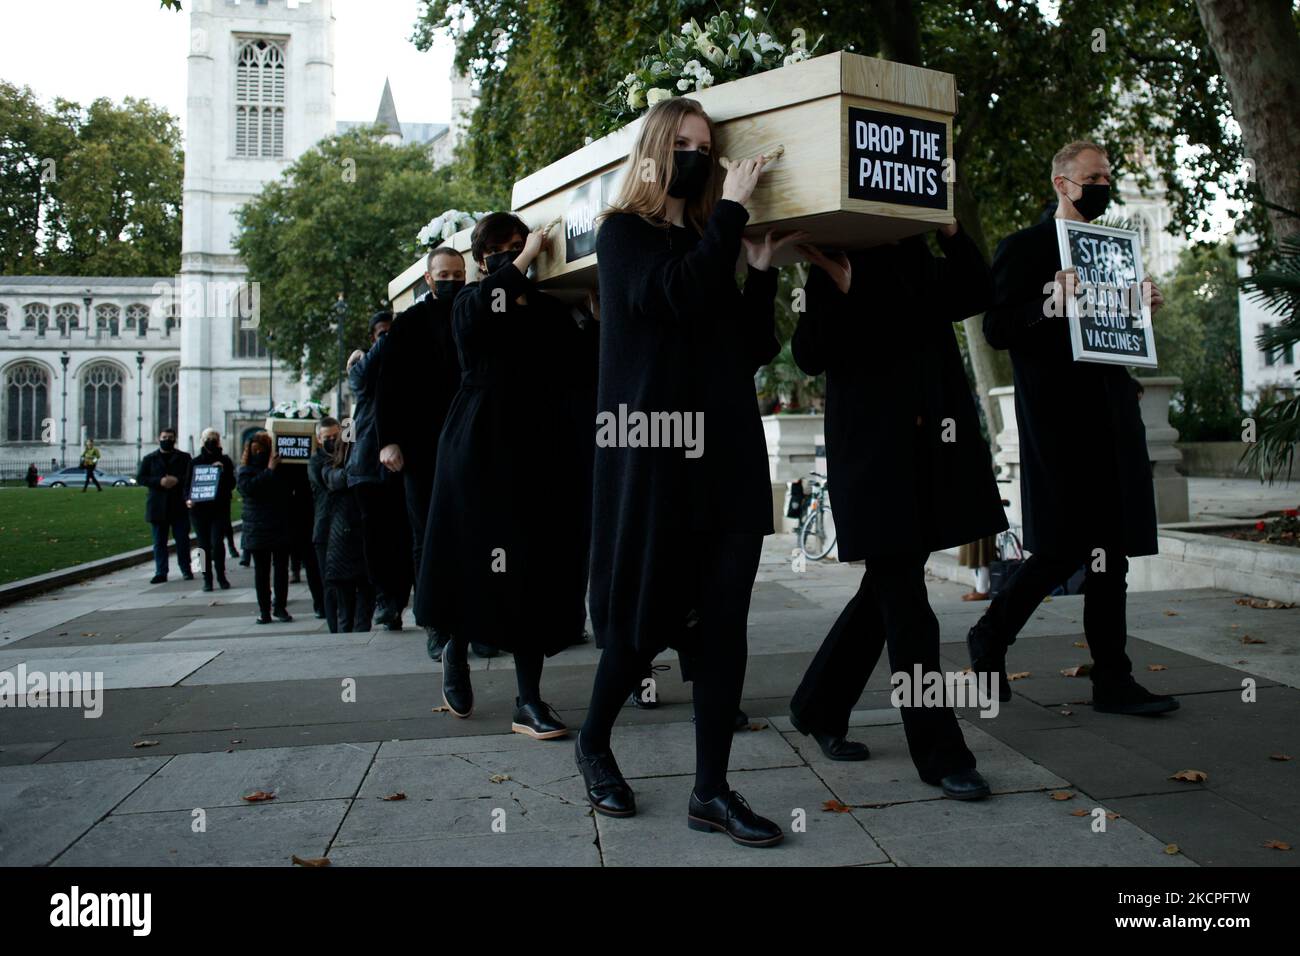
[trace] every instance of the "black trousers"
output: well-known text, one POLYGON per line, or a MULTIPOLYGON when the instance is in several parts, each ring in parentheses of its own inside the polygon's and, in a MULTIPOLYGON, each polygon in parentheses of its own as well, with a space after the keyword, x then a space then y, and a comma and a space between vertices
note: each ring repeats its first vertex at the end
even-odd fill
POLYGON ((90 483, 93 482, 98 491, 102 491, 102 487, 95 475, 95 471, 94 467, 85 468, 85 480, 83 483, 83 491, 87 490, 90 483))
POLYGON ((1065 582, 1081 566, 1085 566, 1084 597, 1084 631, 1093 662, 1091 676, 1094 681, 1119 681, 1131 674, 1132 666, 1126 651, 1126 598, 1128 561, 1121 548, 1098 546, 1105 564, 1100 564, 1094 548, 1084 548, 1070 554, 1056 555, 1034 553, 1018 568, 1002 591, 995 595, 981 620, 981 625, 987 626, 1007 644, 1011 644, 1041 602, 1056 586, 1065 582))
MULTIPOLYGON (((333 587, 327 585, 324 594, 324 613, 328 628, 331 633, 336 633, 340 629, 338 625, 338 616, 337 593, 333 587)), ((323 570, 326 566, 327 546, 325 542, 313 542, 313 548, 316 558, 318 567, 323 570)))
POLYGON ((330 632, 361 632, 371 630, 375 591, 367 578, 354 581, 334 581, 329 583, 328 591, 336 608, 336 623, 330 626, 330 632))
MULTIPOLYGON (((846 735, 848 720, 886 644, 891 672, 912 675, 918 663, 923 673, 942 673, 939 649, 939 624, 928 602, 924 576, 925 554, 910 554, 869 560, 857 594, 849 601, 822 644, 791 701, 791 715, 809 732, 846 735)), ((966 745, 955 714, 951 707, 900 707, 909 752, 921 778, 932 785, 958 770, 974 768, 977 763, 966 745)))
POLYGON ((314 544, 309 540, 305 541, 298 540, 291 550, 291 557, 295 562, 299 562, 306 573, 307 582, 312 599, 314 609, 323 610, 325 598, 325 588, 322 571, 322 566, 319 564, 314 544))
POLYGON ((290 548, 253 549, 254 582, 258 606, 262 617, 268 617, 273 609, 277 611, 285 611, 287 602, 290 553, 290 548), (272 567, 274 567, 274 600, 272 600, 272 567))
POLYGON ((220 517, 199 509, 200 505, 191 510, 191 522, 198 545, 204 552, 204 579, 211 582, 214 570, 219 579, 225 577, 225 541, 226 529, 224 521, 220 517))
POLYGON ((407 543, 411 532, 403 494, 403 479, 392 477, 381 482, 357 484, 353 489, 362 514, 363 531, 362 544, 372 586, 376 594, 391 612, 401 612, 408 603, 413 574, 407 543))

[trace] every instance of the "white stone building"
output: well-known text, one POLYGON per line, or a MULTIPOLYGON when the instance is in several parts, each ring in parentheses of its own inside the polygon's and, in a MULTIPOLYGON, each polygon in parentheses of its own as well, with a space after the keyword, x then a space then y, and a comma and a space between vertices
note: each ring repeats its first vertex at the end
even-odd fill
MULTIPOLYGON (((1257 339, 1261 332, 1282 320, 1280 314, 1266 310, 1263 304, 1239 290, 1238 296, 1243 402, 1243 408, 1249 412, 1254 409, 1260 397, 1260 390, 1271 387, 1280 391, 1276 398, 1294 395, 1297 389, 1297 358, 1294 350, 1289 350, 1279 355, 1268 355, 1258 347, 1257 339)), ((1256 248, 1256 240, 1247 234, 1236 238, 1238 278, 1250 275, 1248 257, 1256 248)))
MULTIPOLYGON (((204 427, 218 427, 228 450, 237 450, 275 401, 310 398, 306 384, 279 366, 252 319, 258 299, 244 287, 245 268, 234 251, 235 211, 324 136, 362 124, 335 120, 334 65, 335 48, 332 0, 194 0, 189 4, 190 34, 180 273, 176 277, 0 277, 0 473, 11 478, 34 461, 43 474, 53 462, 74 464, 87 434, 101 446, 106 464, 132 471, 140 451, 149 452, 163 424, 178 426, 180 448, 193 450, 204 427)), ((393 130, 385 142, 426 142, 434 166, 449 162, 477 100, 467 78, 453 76, 452 124, 400 123, 386 82, 376 120, 393 130)))

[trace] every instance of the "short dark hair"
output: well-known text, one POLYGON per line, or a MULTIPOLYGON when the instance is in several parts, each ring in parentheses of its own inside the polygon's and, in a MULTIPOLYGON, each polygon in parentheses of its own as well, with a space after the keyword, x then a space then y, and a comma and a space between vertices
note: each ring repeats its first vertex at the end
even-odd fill
POLYGON ((322 429, 340 426, 340 422, 336 419, 330 416, 324 416, 318 422, 317 427, 322 429))
POLYGON ((160 435, 167 434, 172 434, 175 438, 178 434, 176 428, 168 426, 161 429, 159 433, 160 435))
POLYGON ((486 248, 490 245, 497 245, 512 239, 517 235, 524 239, 528 237, 530 230, 526 223, 512 212, 494 212, 488 214, 476 224, 471 235, 471 253, 476 262, 484 260, 486 248))
POLYGON ((391 311, 385 310, 380 310, 373 314, 369 322, 369 329, 372 333, 376 326, 381 323, 386 322, 391 324, 393 320, 393 315, 391 311))
POLYGON ((455 256, 463 261, 464 257, 461 252, 449 246, 442 245, 436 247, 429 252, 426 257, 426 271, 432 271, 432 262, 438 256, 442 255, 455 256))

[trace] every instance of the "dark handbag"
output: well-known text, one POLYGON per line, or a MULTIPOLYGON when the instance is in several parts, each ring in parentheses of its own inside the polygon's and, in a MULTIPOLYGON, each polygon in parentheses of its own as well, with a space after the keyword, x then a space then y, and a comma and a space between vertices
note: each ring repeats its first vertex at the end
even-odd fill
POLYGON ((1020 540, 1014 532, 1009 530, 1001 533, 998 537, 997 545, 999 558, 990 562, 990 595, 996 595, 1004 589, 1025 560, 1020 540))

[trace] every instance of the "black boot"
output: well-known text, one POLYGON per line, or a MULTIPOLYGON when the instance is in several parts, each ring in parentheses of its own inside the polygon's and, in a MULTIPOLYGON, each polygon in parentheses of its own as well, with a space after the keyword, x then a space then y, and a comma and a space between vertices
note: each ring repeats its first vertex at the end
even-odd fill
POLYGON ((443 693, 444 703, 455 716, 468 719, 473 709, 473 694, 466 652, 466 642, 452 638, 445 646, 442 654, 443 676, 443 693))
POLYGON ((972 670, 979 681, 981 674, 989 675, 986 679, 996 681, 999 701, 1004 703, 1012 701, 1012 694, 1007 676, 1005 661, 1007 646, 993 631, 992 627, 986 623, 986 617, 982 617, 968 632, 967 641, 972 670))
POLYGON ((203 580, 202 591, 207 592, 213 591, 213 577, 210 571, 203 574, 203 580))
POLYGON ((612 754, 608 752, 588 755, 583 753, 580 737, 575 741, 575 761, 583 777, 588 801, 595 812, 612 817, 629 817, 635 815, 636 810, 634 794, 622 774, 612 754))
POLYGON ((1179 709, 1179 701, 1172 696, 1155 694, 1148 691, 1135 681, 1130 674, 1118 679, 1094 678, 1092 706, 1096 712, 1105 713, 1146 716, 1164 713, 1179 709))
POLYGON ((779 843, 783 839, 784 833, 777 824, 754 813, 742 796, 733 790, 706 802, 700 800, 692 791, 688 812, 688 826, 694 830, 707 832, 714 831, 724 832, 735 842, 745 846, 766 847, 779 843))
POLYGON ((219 586, 222 590, 230 589, 231 585, 224 572, 219 571, 216 578, 219 586))
POLYGON ((859 761, 868 759, 870 755, 869 747, 862 743, 848 740, 845 736, 820 733, 806 729, 791 713, 790 720, 795 730, 806 736, 810 736, 817 742, 825 756, 832 760, 841 761, 859 761))
POLYGON ((516 697, 516 707, 511 728, 513 732, 525 734, 535 739, 544 740, 567 736, 568 729, 551 706, 541 701, 521 704, 516 697))
POLYGON ((953 773, 943 777, 939 784, 942 788, 944 797, 956 800, 977 800, 986 798, 990 795, 991 791, 986 781, 978 771, 972 768, 953 773))

